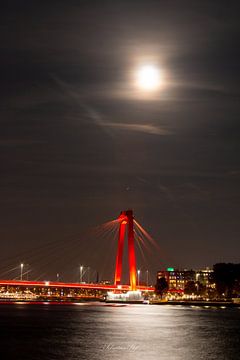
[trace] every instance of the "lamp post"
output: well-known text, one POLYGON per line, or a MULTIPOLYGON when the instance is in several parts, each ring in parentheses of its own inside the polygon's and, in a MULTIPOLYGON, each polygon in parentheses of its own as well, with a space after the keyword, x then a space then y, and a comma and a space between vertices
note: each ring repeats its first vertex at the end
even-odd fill
POLYGON ((83 267, 81 264, 80 269, 80 283, 82 283, 83 279, 83 267))
POLYGON ((149 272, 150 271, 146 270, 146 284, 148 288, 149 278, 149 272))
POLYGON ((139 287, 140 279, 140 269, 138 269, 137 272, 137 283, 139 287))
POLYGON ((21 263, 20 268, 20 278, 21 282, 23 278, 23 269, 24 265, 25 264, 21 263))

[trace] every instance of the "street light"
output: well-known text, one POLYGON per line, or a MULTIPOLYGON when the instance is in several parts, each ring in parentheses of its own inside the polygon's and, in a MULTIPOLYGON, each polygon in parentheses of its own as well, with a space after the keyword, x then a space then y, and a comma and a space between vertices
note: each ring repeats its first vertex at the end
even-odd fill
POLYGON ((149 272, 150 271, 146 270, 146 284, 148 288, 149 278, 149 272))
POLYGON ((23 274, 23 269, 24 265, 25 264, 21 263, 20 268, 21 269, 20 272, 20 279, 22 282, 23 274))
POLYGON ((137 279, 138 285, 139 287, 140 279, 140 269, 138 269, 137 272, 137 279))
POLYGON ((81 264, 80 269, 80 283, 82 283, 83 279, 83 267, 81 264))

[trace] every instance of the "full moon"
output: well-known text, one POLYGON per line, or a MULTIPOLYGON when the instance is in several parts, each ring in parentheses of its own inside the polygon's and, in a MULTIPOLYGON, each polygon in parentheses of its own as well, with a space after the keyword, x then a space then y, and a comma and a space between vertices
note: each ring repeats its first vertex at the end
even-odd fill
POLYGON ((152 65, 146 65, 139 67, 139 68, 136 72, 136 78, 137 86, 141 89, 147 91, 152 91, 157 90, 160 84, 161 80, 160 73, 158 68, 152 65))

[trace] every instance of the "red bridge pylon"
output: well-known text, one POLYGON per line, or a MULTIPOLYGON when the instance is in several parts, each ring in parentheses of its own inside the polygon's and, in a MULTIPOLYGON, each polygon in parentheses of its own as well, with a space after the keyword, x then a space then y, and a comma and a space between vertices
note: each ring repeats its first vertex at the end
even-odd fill
POLYGON ((119 229, 118 247, 116 261, 115 278, 114 285, 121 285, 122 269, 122 262, 123 256, 124 240, 125 236, 126 226, 128 226, 128 250, 129 268, 129 272, 130 284, 131 290, 136 290, 136 265, 135 250, 134 241, 133 218, 133 210, 121 211, 119 218, 118 219, 120 224, 119 229))

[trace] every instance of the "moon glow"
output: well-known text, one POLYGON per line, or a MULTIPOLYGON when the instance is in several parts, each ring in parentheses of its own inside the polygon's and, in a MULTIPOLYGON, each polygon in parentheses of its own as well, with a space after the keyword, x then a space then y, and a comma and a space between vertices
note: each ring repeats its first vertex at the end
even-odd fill
POLYGON ((150 65, 144 65, 140 67, 139 67, 137 71, 136 72, 136 80, 137 86, 141 89, 145 91, 152 91, 157 90, 160 85, 161 81, 160 71, 159 70, 156 66, 150 65))

